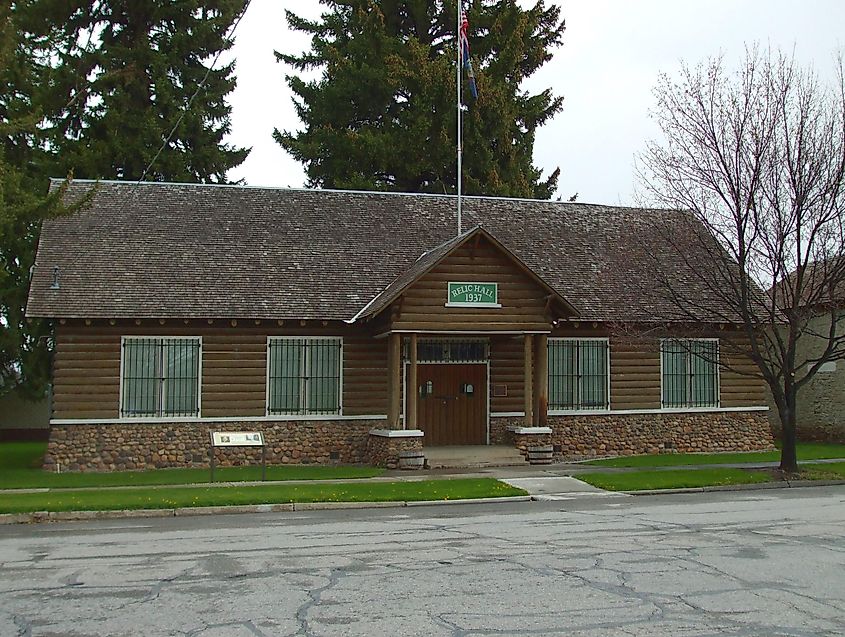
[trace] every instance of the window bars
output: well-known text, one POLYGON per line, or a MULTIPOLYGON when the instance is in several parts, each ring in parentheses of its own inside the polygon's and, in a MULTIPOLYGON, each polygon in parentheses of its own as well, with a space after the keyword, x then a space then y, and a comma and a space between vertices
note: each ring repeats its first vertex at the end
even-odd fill
POLYGON ((666 339, 661 343, 662 367, 662 399, 663 407, 670 408, 699 407, 718 407, 719 401, 718 364, 718 340, 666 339))
MULTIPOLYGON (((486 363, 489 357, 487 340, 477 339, 463 339, 459 340, 441 339, 419 339, 417 346, 417 357, 418 363, 486 363)), ((406 341, 405 346, 404 358, 408 361, 408 344, 406 341)))
POLYGON ((342 340, 338 338, 293 338, 281 337, 270 339, 268 343, 268 415, 337 415, 341 413, 341 386, 342 340))
POLYGON ((608 358, 608 341, 600 339, 548 339, 548 356, 549 408, 553 410, 603 410, 609 408, 608 381, 609 375, 608 358))
POLYGON ((122 344, 122 376, 121 417, 199 417, 199 395, 200 341, 199 337, 179 338, 158 338, 124 337, 122 344))

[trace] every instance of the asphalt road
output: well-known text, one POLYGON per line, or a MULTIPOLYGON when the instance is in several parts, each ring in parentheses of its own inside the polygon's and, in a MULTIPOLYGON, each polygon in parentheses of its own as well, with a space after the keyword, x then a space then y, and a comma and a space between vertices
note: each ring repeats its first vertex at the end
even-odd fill
POLYGON ((208 637, 291 635, 566 635, 570 636, 845 635, 845 487, 832 487, 683 495, 626 497, 591 496, 551 502, 133 520, 0 527, 0 635, 186 635, 208 637))

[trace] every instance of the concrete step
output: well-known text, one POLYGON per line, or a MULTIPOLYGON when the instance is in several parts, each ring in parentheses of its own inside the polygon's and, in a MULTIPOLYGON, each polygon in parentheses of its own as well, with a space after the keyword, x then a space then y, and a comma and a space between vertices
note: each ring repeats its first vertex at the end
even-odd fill
POLYGON ((474 445, 470 446, 459 446, 425 447, 424 451, 429 468, 435 469, 446 468, 465 468, 511 466, 527 464, 524 458, 517 449, 511 446, 499 445, 474 445))

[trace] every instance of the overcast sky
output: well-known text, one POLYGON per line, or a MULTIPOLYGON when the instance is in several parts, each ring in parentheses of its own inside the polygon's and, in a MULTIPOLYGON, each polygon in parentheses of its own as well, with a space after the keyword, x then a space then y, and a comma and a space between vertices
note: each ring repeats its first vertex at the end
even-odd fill
MULTIPOLYGON (((676 73, 681 59, 694 63, 721 51, 730 62, 741 58, 746 43, 757 42, 794 51, 801 63, 813 64, 822 76, 832 75, 834 53, 843 47, 842 27, 845 23, 844 0, 573 0, 559 3, 567 25, 563 45, 553 53, 555 58, 525 83, 525 89, 534 92, 549 87, 564 98, 564 110, 538 131, 534 161, 546 174, 560 166, 559 194, 565 198, 577 192, 579 202, 630 205, 634 191, 633 158, 657 132, 647 113, 654 103, 651 91, 660 72, 676 73)), ((290 130, 301 128, 283 75, 291 70, 276 61, 272 51, 299 52, 308 47, 308 39, 288 28, 283 14, 286 7, 305 17, 317 17, 323 9, 315 0, 253 0, 238 30, 234 49, 238 87, 231 97, 233 109, 231 143, 253 148, 246 162, 228 174, 231 179, 245 179, 249 185, 302 187, 305 181, 303 167, 287 155, 271 138, 274 127, 290 130)), ((534 1, 520 0, 519 5, 531 7, 534 1)))

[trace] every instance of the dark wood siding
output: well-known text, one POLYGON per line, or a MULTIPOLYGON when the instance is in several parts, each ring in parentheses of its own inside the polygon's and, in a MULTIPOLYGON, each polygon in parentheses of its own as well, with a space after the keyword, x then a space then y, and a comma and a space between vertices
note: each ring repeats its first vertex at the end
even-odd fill
POLYGON ((661 406, 661 390, 659 340, 642 339, 616 335, 600 324, 581 323, 577 328, 573 325, 566 325, 554 330, 550 337, 585 338, 608 338, 610 351, 610 402, 612 410, 657 409, 661 406))
POLYGON ((661 407, 661 371, 659 343, 614 341, 612 338, 610 343, 611 379, 611 410, 646 409, 657 409, 661 407))
MULTIPOLYGON (((147 320, 139 326, 130 321, 112 326, 103 322, 87 326, 79 321, 57 326, 54 365, 53 417, 59 419, 110 419, 119 417, 120 336, 201 336, 203 340, 202 417, 264 416, 266 396, 266 343, 268 335, 342 335, 344 340, 343 399, 344 415, 384 415, 387 408, 387 339, 375 339, 348 327, 283 325, 272 322, 241 321, 234 325, 227 321, 183 323, 171 320, 162 325, 147 320)), ((623 339, 610 335, 611 361, 611 406, 613 410, 659 409, 661 388, 659 340, 623 339)), ((523 337, 497 335, 490 338, 490 369, 491 413, 521 412, 523 408, 523 337), (507 396, 492 396, 497 385, 506 387, 507 396)), ((726 407, 748 407, 765 405, 764 386, 760 379, 738 373, 753 370, 754 366, 747 358, 731 355, 723 348, 720 376, 721 406, 726 407)), ((555 329, 553 336, 586 337, 606 336, 607 332, 598 327, 555 329)))
POLYGON ((118 417, 120 360, 120 335, 87 330, 74 331, 61 329, 56 330, 55 352, 53 366, 53 418, 114 418, 118 417))
POLYGON ((253 332, 234 331, 230 333, 210 333, 203 335, 202 348, 202 397, 201 414, 205 417, 253 416, 264 416, 266 411, 266 371, 267 335, 253 332))
POLYGON ((521 412, 524 408, 524 341, 522 336, 507 337, 503 336, 491 338, 490 347, 490 358, 491 412, 521 412), (497 385, 506 391, 507 396, 493 396, 494 390, 497 385))
POLYGON ((765 383, 761 378, 750 375, 756 372, 758 368, 748 357, 738 354, 727 353, 722 355, 721 361, 723 365, 720 370, 721 407, 745 407, 766 405, 765 383))
POLYGON ((377 339, 348 337, 344 339, 344 380, 343 411, 345 415, 385 415, 387 408, 387 339, 377 339))
POLYGON ((412 286, 391 307, 393 329, 445 330, 548 330, 551 322, 545 313, 547 292, 509 257, 485 239, 476 246, 470 243, 458 249, 412 286), (447 287, 449 282, 497 282, 500 308, 467 308, 445 307, 447 299, 447 287))
POLYGON ((104 323, 87 326, 80 321, 57 326, 54 365, 54 386, 53 417, 59 419, 111 419, 119 416, 120 346, 122 336, 202 336, 202 385, 201 416, 206 417, 247 417, 264 416, 266 412, 266 357, 268 336, 342 336, 344 340, 343 399, 344 415, 383 415, 386 409, 386 340, 363 336, 350 329, 327 326, 301 326, 295 321, 292 328, 272 322, 237 321, 235 325, 228 321, 194 322, 169 321, 162 325, 147 320, 139 326, 131 322, 114 325, 104 323))

